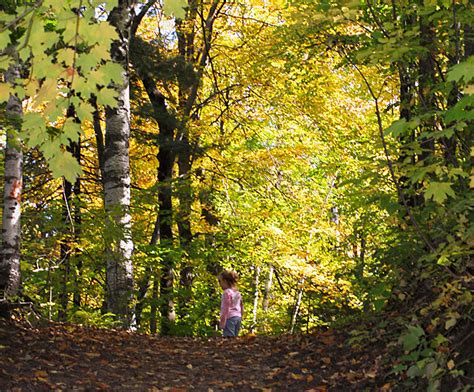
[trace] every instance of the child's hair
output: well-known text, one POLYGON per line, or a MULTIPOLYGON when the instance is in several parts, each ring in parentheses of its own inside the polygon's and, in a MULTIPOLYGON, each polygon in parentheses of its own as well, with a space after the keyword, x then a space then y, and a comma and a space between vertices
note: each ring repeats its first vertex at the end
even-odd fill
POLYGON ((236 284, 239 278, 238 274, 234 271, 224 270, 218 276, 218 278, 225 281, 229 284, 232 285, 236 284))

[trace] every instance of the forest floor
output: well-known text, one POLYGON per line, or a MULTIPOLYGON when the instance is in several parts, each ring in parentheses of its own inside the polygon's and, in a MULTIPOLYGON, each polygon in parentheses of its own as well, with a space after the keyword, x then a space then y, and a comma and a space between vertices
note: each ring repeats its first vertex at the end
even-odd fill
POLYGON ((232 339, 212 338, 157 337, 117 330, 100 329, 63 324, 51 324, 41 327, 33 327, 20 323, 0 319, 0 391, 92 391, 96 390, 127 391, 276 391, 392 391, 397 387, 385 378, 391 372, 386 360, 388 349, 381 341, 365 341, 358 345, 348 345, 348 335, 342 332, 325 331, 308 335, 256 336, 245 336, 232 339))

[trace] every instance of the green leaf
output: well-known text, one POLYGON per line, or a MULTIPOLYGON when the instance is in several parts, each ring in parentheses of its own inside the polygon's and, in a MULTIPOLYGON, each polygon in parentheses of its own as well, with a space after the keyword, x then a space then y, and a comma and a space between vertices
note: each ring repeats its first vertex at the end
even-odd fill
POLYGON ((0 33, 0 50, 2 50, 6 48, 10 43, 10 31, 8 30, 6 30, 0 33))
POLYGON ((408 122, 404 119, 400 119, 393 122, 384 132, 385 135, 390 135, 390 134, 394 137, 398 137, 401 135, 405 134, 406 132, 415 128, 419 125, 419 120, 415 119, 408 122))
POLYGON ((55 178, 64 176, 68 182, 74 183, 76 179, 82 172, 81 167, 76 158, 71 155, 68 151, 64 151, 60 150, 56 155, 49 159, 48 163, 52 173, 55 178))
POLYGON ((66 66, 71 66, 74 64, 74 60, 76 53, 76 51, 70 48, 66 48, 61 50, 60 50, 57 57, 58 62, 62 63, 63 61, 66 66))
POLYGON ((419 376, 422 375, 422 371, 417 365, 413 365, 408 369, 407 374, 407 376, 410 378, 414 378, 419 376))
POLYGON ((58 139, 61 144, 68 145, 70 140, 71 141, 77 141, 79 136, 81 133, 81 128, 80 124, 75 122, 72 118, 67 118, 61 130, 61 134, 60 134, 58 139))
POLYGON ((118 63, 110 61, 104 65, 100 67, 101 71, 106 75, 108 80, 104 80, 106 82, 101 84, 108 84, 109 81, 111 81, 115 83, 120 85, 123 84, 123 78, 124 70, 123 66, 118 63))
POLYGON ((35 57, 33 64, 32 71, 35 78, 39 80, 47 77, 51 78, 53 74, 58 75, 62 72, 62 68, 57 64, 53 64, 50 58, 45 56, 43 57, 35 57))
MULTIPOLYGON (((474 119, 474 110, 472 110, 472 106, 474 106, 474 95, 466 95, 450 109, 446 112, 445 117, 446 122, 449 123, 455 121, 470 121, 474 119)), ((474 69, 474 63, 473 66, 474 69)))
POLYGON ((447 80, 450 81, 459 82, 463 81, 467 85, 474 77, 474 56, 471 56, 465 61, 453 66, 447 75, 447 80))
POLYGON ((97 58, 99 63, 102 60, 107 61, 111 60, 110 53, 110 48, 109 46, 101 45, 95 45, 90 51, 89 53, 97 58))
POLYGON ((184 8, 188 6, 188 5, 187 1, 183 0, 164 0, 163 10, 166 15, 171 16, 171 15, 178 19, 184 19, 186 15, 186 12, 184 8))
POLYGON ((402 337, 402 341, 403 345, 405 351, 410 351, 417 347, 419 343, 419 337, 413 334, 407 334, 402 337))
POLYGON ((23 117, 22 130, 20 134, 22 138, 26 140, 28 146, 32 148, 42 144, 47 138, 46 130, 46 126, 44 120, 40 114, 32 112, 27 112, 23 117))
MULTIPOLYGON (((82 72, 84 73, 89 71, 93 68, 97 66, 97 64, 101 62, 102 58, 98 56, 96 52, 92 52, 88 53, 83 53, 78 55, 76 59, 76 67, 80 67, 82 72)), ((105 49, 103 51, 107 52, 105 49)))
POLYGON ((76 113, 79 118, 83 121, 87 120, 88 121, 92 122, 93 120, 93 114, 95 110, 95 109, 92 105, 87 102, 81 102, 79 106, 76 107, 76 113))
POLYGON ((43 83, 35 98, 34 103, 35 107, 39 106, 45 102, 52 101, 56 98, 57 90, 57 82, 56 78, 47 78, 43 83))
MULTIPOLYGON (((62 35, 63 39, 66 44, 73 44, 77 39, 77 35, 76 31, 77 27, 77 16, 71 12, 66 11, 68 10, 63 10, 60 17, 58 17, 58 28, 63 30, 62 35)), ((78 32, 81 33, 81 31, 78 32)))
POLYGON ((453 183, 447 182, 431 182, 426 188, 424 196, 426 200, 432 199, 436 202, 441 204, 449 197, 447 196, 455 197, 455 192, 451 187, 453 183))
POLYGON ((456 325, 457 321, 457 319, 455 318, 452 318, 448 319, 445 323, 445 329, 447 330, 451 328, 455 325, 456 325))
POLYGON ((97 94, 97 103, 104 106, 108 106, 112 108, 116 107, 117 105, 117 98, 118 94, 116 90, 107 88, 102 88, 97 94))
POLYGON ((43 21, 34 17, 29 36, 28 44, 31 48, 34 55, 39 55, 43 53, 48 48, 52 46, 56 43, 58 39, 58 35, 54 32, 44 30, 43 21))
POLYGON ((111 41, 119 40, 119 37, 115 27, 108 22, 101 22, 100 24, 96 24, 84 25, 83 29, 81 29, 81 33, 86 41, 89 45, 93 45, 97 43, 106 48, 110 48, 111 41))
POLYGON ((432 340, 431 345, 434 348, 436 348, 441 345, 449 341, 448 340, 448 339, 443 336, 444 335, 439 334, 432 340))

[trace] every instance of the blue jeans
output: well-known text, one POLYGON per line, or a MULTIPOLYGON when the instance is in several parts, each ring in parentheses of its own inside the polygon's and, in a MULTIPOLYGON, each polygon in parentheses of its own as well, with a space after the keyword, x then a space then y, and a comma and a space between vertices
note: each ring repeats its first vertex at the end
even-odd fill
POLYGON ((223 331, 223 336, 226 337, 234 337, 238 336, 241 326, 241 317, 236 316, 228 319, 227 319, 224 330, 223 331))

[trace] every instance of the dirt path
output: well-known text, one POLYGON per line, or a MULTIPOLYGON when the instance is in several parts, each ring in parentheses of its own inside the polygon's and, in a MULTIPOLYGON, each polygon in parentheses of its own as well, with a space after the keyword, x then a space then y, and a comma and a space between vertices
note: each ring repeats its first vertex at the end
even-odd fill
POLYGON ((383 375, 387 373, 381 362, 383 354, 381 350, 355 351, 346 345, 344 336, 330 332, 307 336, 245 337, 234 339, 212 338, 158 338, 121 331, 87 328, 68 325, 54 325, 36 329, 0 320, 0 391, 92 391, 96 390, 129 391, 314 391, 377 391, 392 390, 390 383, 384 381, 383 375))

